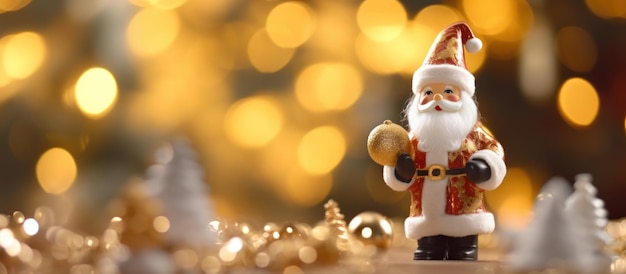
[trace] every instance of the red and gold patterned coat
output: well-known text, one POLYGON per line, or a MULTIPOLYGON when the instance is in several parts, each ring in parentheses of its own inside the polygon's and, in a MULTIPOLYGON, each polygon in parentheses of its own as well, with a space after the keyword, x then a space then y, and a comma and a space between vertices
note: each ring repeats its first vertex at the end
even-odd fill
POLYGON ((495 227, 493 215, 486 210, 484 202, 484 192, 498 187, 502 181, 506 172, 506 167, 504 163, 504 153, 501 145, 491 136, 480 127, 475 127, 463 141, 459 150, 447 152, 425 152, 418 149, 418 140, 413 137, 412 142, 416 152, 414 157, 415 165, 418 170, 426 170, 432 165, 441 165, 449 169, 463 168, 469 159, 478 158, 485 160, 490 167, 492 172, 490 179, 485 182, 477 184, 469 180, 466 175, 448 175, 440 180, 434 180, 425 176, 415 176, 410 183, 399 182, 394 175, 394 167, 384 167, 384 179, 388 186, 397 191, 408 190, 411 194, 410 216, 405 220, 405 230, 408 238, 417 239, 425 236, 442 235, 458 237, 476 234, 490 233, 495 227))

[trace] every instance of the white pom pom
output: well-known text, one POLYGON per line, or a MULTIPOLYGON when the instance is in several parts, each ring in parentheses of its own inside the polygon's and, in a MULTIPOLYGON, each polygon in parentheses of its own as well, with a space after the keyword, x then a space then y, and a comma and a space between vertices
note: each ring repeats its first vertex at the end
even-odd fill
POLYGON ((482 45, 483 45, 481 40, 477 38, 472 38, 466 41, 465 47, 469 53, 475 53, 479 51, 482 47, 482 45))

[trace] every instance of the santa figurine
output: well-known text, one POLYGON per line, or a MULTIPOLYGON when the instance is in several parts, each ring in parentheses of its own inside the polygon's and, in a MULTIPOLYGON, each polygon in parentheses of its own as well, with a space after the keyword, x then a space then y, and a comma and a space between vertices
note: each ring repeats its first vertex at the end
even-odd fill
POLYGON ((473 53, 481 50, 482 42, 476 38, 466 23, 458 22, 443 29, 434 42, 422 66, 414 72, 412 86, 413 95, 404 111, 409 125, 408 137, 412 146, 411 153, 400 153, 394 165, 384 165, 383 170, 384 181, 392 189, 398 191, 409 191, 411 195, 410 215, 405 221, 406 238, 417 239, 417 249, 414 253, 414 260, 477 260, 477 235, 491 232, 495 229, 494 215, 486 210, 484 199, 485 192, 497 188, 501 183, 506 173, 503 149, 499 142, 481 127, 475 96, 475 78, 467 69, 464 56, 464 48, 473 53))

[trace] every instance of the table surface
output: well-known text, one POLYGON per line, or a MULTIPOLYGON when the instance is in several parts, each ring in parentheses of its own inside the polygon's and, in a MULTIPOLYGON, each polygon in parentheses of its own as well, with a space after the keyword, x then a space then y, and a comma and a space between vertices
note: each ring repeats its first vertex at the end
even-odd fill
MULTIPOLYGON (((479 257, 478 261, 412 261, 413 249, 408 247, 395 247, 388 250, 380 251, 372 260, 348 259, 337 264, 322 266, 303 266, 292 271, 285 270, 277 273, 305 273, 322 274, 347 273, 357 273, 370 274, 374 273, 413 274, 421 274, 432 273, 441 274, 464 273, 489 274, 510 273, 499 257, 498 253, 490 250, 479 250, 479 257)), ((231 273, 276 273, 276 271, 258 270, 242 269, 238 270, 234 269, 231 273)))

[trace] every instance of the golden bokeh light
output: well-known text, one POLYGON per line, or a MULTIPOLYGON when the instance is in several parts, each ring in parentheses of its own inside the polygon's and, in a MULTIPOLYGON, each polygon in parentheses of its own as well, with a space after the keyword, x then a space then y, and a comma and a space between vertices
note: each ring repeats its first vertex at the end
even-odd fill
POLYGON ((311 36, 315 29, 315 22, 312 11, 305 3, 292 1, 282 3, 273 8, 268 15, 265 26, 270 39, 278 46, 288 48, 294 48, 299 46, 306 42, 311 36))
POLYGON ((334 126, 320 126, 310 131, 301 139, 297 149, 297 157, 299 165, 309 174, 319 175, 331 172, 342 160, 346 152, 346 141, 342 132, 334 126))
POLYGON ((316 30, 308 43, 309 46, 316 49, 316 51, 323 52, 332 56, 353 56, 353 49, 354 39, 359 31, 352 20, 344 20, 354 15, 354 10, 349 6, 347 6, 340 2, 330 1, 325 1, 323 8, 317 7, 316 20, 316 30))
POLYGON ((39 224, 36 220, 32 218, 28 218, 27 220, 26 218, 22 224, 22 228, 25 234, 29 235, 27 236, 32 236, 38 233, 40 228, 39 224))
POLYGON ((243 147, 261 147, 273 140, 282 128, 284 119, 282 110, 278 103, 269 97, 263 96, 255 96, 242 99, 233 104, 228 110, 225 117, 224 122, 225 131, 230 140, 243 147))
POLYGON ((331 174, 316 175, 306 174, 297 169, 292 169, 285 178, 282 186, 279 190, 282 199, 291 204, 303 207, 310 207, 323 201, 327 196, 332 188, 333 182, 331 174))
POLYGON ((505 200, 497 210, 496 212, 498 225, 509 229, 520 230, 524 229, 527 225, 532 215, 532 202, 526 197, 519 195, 513 195, 505 200))
POLYGON ((263 183, 268 183, 272 187, 278 189, 282 188, 283 181, 285 176, 285 167, 289 166, 293 166, 294 161, 297 157, 297 152, 298 143, 303 134, 288 127, 285 127, 276 137, 273 142, 269 144, 261 151, 258 153, 260 158, 258 168, 260 175, 266 180, 262 180, 263 183))
POLYGON ((591 83, 584 79, 580 78, 570 78, 564 82, 559 91, 558 98, 558 108, 561 115, 566 122, 575 127, 586 126, 590 125, 595 119, 598 113, 600 106, 599 98, 596 90, 591 83))
POLYGON ((626 1, 620 0, 585 0, 585 3, 589 9, 592 13, 599 17, 608 19, 610 18, 621 17, 626 18, 626 1))
POLYGON ((596 62, 598 52, 594 41, 590 34, 582 28, 571 26, 560 29, 556 37, 558 49, 558 56, 561 62, 568 68, 573 71, 582 73, 590 71, 594 66, 596 62))
POLYGON ((298 252, 298 256, 301 261, 306 264, 314 263, 317 259, 318 255, 316 249, 310 246, 304 246, 300 248, 298 252))
POLYGON ((318 63, 310 66, 303 70, 297 78, 295 86, 295 90, 296 96, 300 104, 309 110, 318 112, 322 111, 339 110, 344 110, 353 105, 360 96, 363 89, 363 81, 359 72, 351 65, 343 63, 318 63))
POLYGON ((150 57, 162 52, 171 45, 178 35, 180 28, 180 18, 174 11, 147 8, 140 11, 134 16, 128 26, 126 37, 131 51, 138 56, 143 57, 150 57))
POLYGON ((23 8, 31 2, 31 0, 0 0, 0 13, 15 11, 23 8))
POLYGON ((295 50, 291 48, 285 48, 277 46, 271 39, 265 29, 260 29, 252 36, 248 44, 247 53, 250 61, 254 68, 260 72, 270 73, 275 72, 286 66, 293 56, 295 50))
POLYGON ((403 30, 407 23, 407 14, 405 9, 400 2, 393 0, 369 0, 362 2, 357 11, 357 22, 360 29, 368 38, 374 41, 381 42, 390 41, 399 35, 403 30))
POLYGON ((218 255, 221 260, 226 263, 230 263, 234 262, 237 257, 238 253, 244 248, 244 240, 239 237, 233 237, 223 244, 219 250, 218 255))
POLYGON ((521 0, 487 1, 475 0, 462 1, 462 5, 469 22, 477 35, 485 35, 487 39, 482 39, 490 45, 490 57, 506 60, 518 56, 519 42, 526 37, 526 34, 533 24, 534 20, 533 10, 527 1, 521 0))
POLYGON ((355 45, 355 51, 360 62, 370 71, 380 74, 403 73, 403 74, 410 75, 421 65, 430 45, 426 43, 421 43, 418 41, 426 41, 424 37, 432 33, 434 38, 437 32, 428 28, 420 28, 420 25, 409 25, 398 37, 386 42, 376 42, 369 39, 362 35, 358 35, 355 45))
POLYGON ((487 1, 481 0, 462 0, 462 6, 464 11, 473 29, 474 29, 480 33, 487 35, 497 35, 504 31, 512 21, 511 19, 514 15, 515 9, 515 0, 491 0, 487 1))
MULTIPOLYGON (((124 109, 128 114, 128 122, 133 125, 132 130, 139 132, 148 129, 157 129, 167 131, 175 128, 186 121, 195 120, 198 122, 205 119, 201 117, 210 117, 211 121, 221 126, 223 116, 228 106, 224 103, 225 99, 219 97, 227 91, 220 86, 214 87, 209 91, 199 88, 194 88, 190 87, 191 82, 188 77, 181 76, 174 79, 171 77, 165 77, 155 80, 147 85, 146 90, 131 97, 124 109), (206 109, 207 103, 212 101, 219 102, 219 106, 215 103, 213 108, 206 109), (203 107, 206 114, 201 115, 203 107)), ((214 129, 211 127, 204 129, 210 131, 214 129)), ((171 72, 172 74, 179 75, 179 72, 171 72)))
POLYGON ((36 176, 40 185, 45 192, 52 194, 61 194, 71 187, 75 180, 77 173, 77 167, 73 157, 69 152, 61 148, 51 148, 41 155, 36 165, 36 176))
POLYGON ((181 6, 187 2, 187 0, 130 0, 130 2, 139 7, 146 8, 152 7, 160 9, 167 10, 175 9, 181 6))
MULTIPOLYGON (((458 21, 464 20, 464 18, 458 10, 450 6, 444 5, 429 5, 418 12, 413 21, 414 25, 416 23, 429 27, 433 30, 438 31, 443 29, 447 26, 458 21)), ((437 33, 430 39, 434 40, 437 33)), ((424 38, 430 38, 429 36, 424 38)))
POLYGON ((46 47, 44 39, 39 34, 32 32, 24 32, 7 36, 2 39, 3 48, 1 54, 2 64, 4 68, 4 72, 7 76, 18 79, 23 79, 29 76, 41 66, 46 56, 46 47))
MULTIPOLYGON (((436 38, 440 30, 453 23, 464 19, 458 10, 446 5, 430 5, 421 10, 416 16, 404 29, 401 33, 391 40, 383 42, 378 42, 370 40, 363 35, 358 36, 355 45, 355 51, 360 62, 369 70, 376 73, 383 74, 399 73, 410 75, 418 68, 420 67, 432 43, 436 38), (422 41, 431 41, 426 44, 422 41)), ((475 73, 482 65, 486 57, 486 51, 484 49, 474 54, 466 54, 468 70, 475 73)))
POLYGON ((522 94, 528 102, 538 105, 544 105, 550 102, 554 97, 556 91, 558 68, 558 63, 554 55, 554 35, 547 21, 543 17, 539 17, 522 42, 520 58, 519 59, 519 81, 522 94))
MULTIPOLYGON (((0 87, 3 87, 9 85, 14 79, 8 76, 5 70, 3 65, 0 65, 0 87)), ((2 93, 0 93, 0 101, 4 101, 7 97, 8 99, 12 93, 6 92, 2 93)), ((2 47, 2 40, 0 40, 0 51, 2 47)))
POLYGON ((534 22, 535 17, 532 9, 527 0, 510 0, 513 8, 513 12, 510 18, 507 19, 509 22, 504 30, 497 35, 493 37, 493 38, 503 42, 514 43, 518 43, 525 38, 526 32, 530 29, 534 22))
POLYGON ((497 215, 498 225, 508 228, 515 229, 522 229, 527 222, 531 212, 535 194, 533 188, 532 182, 528 174, 524 169, 517 167, 511 167, 507 169, 507 174, 502 183, 497 189, 486 194, 486 199, 487 203, 494 211, 497 215))
POLYGON ((624 128, 626 134, 626 116, 624 119, 624 128))
POLYGON ((22 224, 25 220, 26 218, 23 212, 19 211, 14 211, 12 215, 13 220, 18 224, 22 224))
POLYGON ((16 239, 15 235, 11 229, 7 228, 3 228, 1 229, 0 230, 0 247, 2 247, 6 253, 8 255, 12 257, 13 257, 17 256, 20 252, 21 248, 20 240, 16 239))
POLYGON ((415 43, 415 39, 411 39, 407 42, 406 38, 412 36, 408 34, 414 31, 410 28, 406 28, 404 32, 397 38, 387 42, 375 42, 369 39, 363 34, 359 35, 355 43, 355 52, 361 64, 370 71, 379 74, 389 74, 401 72, 409 74, 419 67, 422 61, 419 57, 420 49, 419 43, 415 43), (410 50, 412 45, 414 50, 410 50))
POLYGON ((158 216, 153 219, 153 227, 157 232, 164 233, 170 230, 170 222, 168 218, 164 216, 158 216))
POLYGON ((302 268, 296 265, 290 265, 286 267, 285 267, 282 273, 283 274, 305 274, 304 270, 302 270, 302 268))
POLYGON ((83 114, 90 118, 98 118, 107 114, 113 107, 117 99, 118 90, 116 81, 113 75, 108 70, 98 67, 87 69, 79 78, 74 89, 74 93, 77 105, 83 114))

